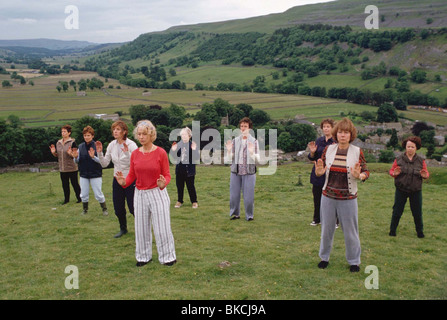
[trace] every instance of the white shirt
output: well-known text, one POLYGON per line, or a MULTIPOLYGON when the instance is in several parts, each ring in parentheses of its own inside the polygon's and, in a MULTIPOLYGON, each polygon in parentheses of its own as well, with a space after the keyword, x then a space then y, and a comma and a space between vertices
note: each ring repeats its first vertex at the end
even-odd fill
POLYGON ((113 140, 108 146, 104 157, 103 152, 98 153, 99 159, 102 167, 107 167, 110 163, 111 160, 114 165, 114 175, 117 171, 121 171, 126 178, 130 168, 130 157, 132 152, 138 148, 137 144, 133 141, 127 138, 125 142, 128 147, 128 151, 126 152, 123 151, 123 144, 118 144, 117 140, 113 140))

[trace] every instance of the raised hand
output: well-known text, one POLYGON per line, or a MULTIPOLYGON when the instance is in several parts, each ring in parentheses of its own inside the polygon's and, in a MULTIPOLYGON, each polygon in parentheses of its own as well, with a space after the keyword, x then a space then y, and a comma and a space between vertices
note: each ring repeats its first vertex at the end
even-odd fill
POLYGON ((317 144, 316 146, 315 141, 312 141, 308 143, 308 146, 311 154, 314 154, 317 150, 317 144))
POLYGON ((91 148, 90 146, 90 150, 89 148, 88 152, 91 158, 94 158, 95 156, 95 151, 92 146, 91 148))
POLYGON ((193 140, 191 144, 191 149, 194 150, 198 149, 197 148, 197 145, 193 140))
POLYGON ((249 153, 252 154, 255 152, 255 147, 254 143, 250 142, 249 141, 247 145, 248 147, 249 153))
POLYGON ((326 171, 326 165, 325 167, 322 159, 318 159, 315 163, 315 174, 318 176, 322 176, 326 171))
POLYGON ((393 175, 394 177, 398 176, 401 172, 401 167, 397 166, 394 170, 393 175))
POLYGON ((165 188, 166 184, 166 180, 164 176, 162 175, 161 174, 159 179, 157 179, 157 185, 162 191, 165 188))
POLYGON ((54 155, 56 153, 56 149, 54 145, 55 144, 51 144, 49 148, 50 148, 51 153, 54 155))
POLYGON ((78 156, 78 149, 76 148, 72 148, 70 147, 67 152, 68 154, 74 158, 77 158, 78 156))
POLYGON ((360 177, 361 172, 361 168, 359 163, 356 163, 354 167, 355 168, 351 168, 351 173, 355 178, 359 179, 360 177))
POLYGON ((177 147, 177 143, 175 142, 173 142, 172 147, 171 146, 172 151, 176 151, 178 146, 177 147))
POLYGON ((124 141, 122 151, 124 152, 128 152, 129 151, 128 146, 124 141))
POLYGON ((123 186, 126 184, 126 180, 122 172, 121 171, 117 171, 115 175, 115 178, 120 185, 123 186))
POLYGON ((423 179, 427 179, 429 175, 428 171, 426 169, 422 169, 420 172, 421 176, 423 179))
POLYGON ((98 153, 103 152, 103 146, 101 142, 100 141, 96 141, 96 150, 98 153))
POLYGON ((231 140, 228 140, 226 143, 226 147, 227 151, 232 151, 233 144, 231 140))

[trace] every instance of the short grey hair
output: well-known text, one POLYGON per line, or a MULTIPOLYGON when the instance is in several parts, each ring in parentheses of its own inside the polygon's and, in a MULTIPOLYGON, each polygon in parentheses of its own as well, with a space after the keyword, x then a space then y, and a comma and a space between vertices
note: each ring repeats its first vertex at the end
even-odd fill
POLYGON ((180 137, 183 133, 187 133, 191 139, 192 135, 192 132, 190 128, 188 127, 184 127, 186 128, 182 128, 180 132, 180 137))

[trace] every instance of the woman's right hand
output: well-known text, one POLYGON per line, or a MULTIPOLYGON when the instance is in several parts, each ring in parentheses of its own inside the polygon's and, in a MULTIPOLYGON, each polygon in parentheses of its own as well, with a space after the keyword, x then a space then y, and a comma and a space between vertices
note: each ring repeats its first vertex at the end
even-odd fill
POLYGON ((317 150, 317 144, 316 146, 315 141, 312 141, 308 143, 308 146, 311 154, 313 155, 317 150))
POLYGON ((322 159, 318 159, 315 163, 315 174, 318 176, 322 176, 326 171, 326 165, 325 167, 322 159))
POLYGON ((96 141, 95 146, 96 144, 96 149, 97 153, 103 152, 103 146, 101 142, 100 141, 96 141))
POLYGON ((177 147, 177 143, 175 142, 173 142, 171 149, 172 151, 176 151, 178 146, 177 147))
POLYGON ((115 178, 120 185, 123 186, 126 184, 126 180, 122 172, 121 171, 117 171, 115 177, 115 178))
POLYGON ((401 169, 398 165, 394 170, 393 175, 394 177, 398 176, 401 172, 401 169))
POLYGON ((56 149, 54 145, 55 144, 51 144, 50 146, 50 150, 53 155, 55 155, 56 151, 56 149))
POLYGON ((228 140, 226 143, 226 148, 228 152, 232 151, 233 144, 231 140, 228 140))

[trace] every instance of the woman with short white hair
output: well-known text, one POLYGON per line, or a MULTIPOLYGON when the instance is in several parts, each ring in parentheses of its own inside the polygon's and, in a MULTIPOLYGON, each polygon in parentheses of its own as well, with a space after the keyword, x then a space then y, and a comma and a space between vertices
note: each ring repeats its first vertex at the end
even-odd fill
POLYGON ((151 225, 153 228, 155 239, 157 245, 158 257, 160 263, 165 265, 172 266, 176 261, 174 239, 171 228, 170 219, 170 199, 166 187, 169 183, 171 179, 168 156, 165 150, 153 144, 157 136, 155 126, 148 120, 142 120, 137 123, 134 132, 134 136, 140 142, 141 147, 131 153, 130 168, 128 174, 125 179, 121 172, 117 172, 115 176, 118 182, 121 186, 126 187, 130 185, 135 181, 134 208, 135 220, 136 253, 137 267, 143 266, 152 260, 152 240, 151 225))
POLYGON ((170 155, 176 164, 176 182, 178 198, 175 208, 180 208, 183 204, 184 188, 186 184, 190 200, 192 204, 192 208, 198 208, 197 195, 195 185, 196 166, 193 159, 198 159, 198 152, 196 142, 191 141, 192 133, 190 128, 186 127, 180 131, 181 140, 172 144, 170 155))

